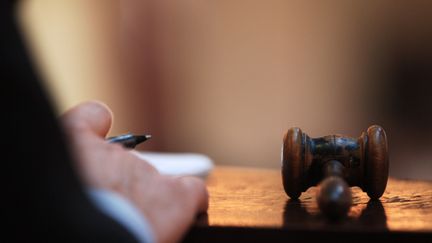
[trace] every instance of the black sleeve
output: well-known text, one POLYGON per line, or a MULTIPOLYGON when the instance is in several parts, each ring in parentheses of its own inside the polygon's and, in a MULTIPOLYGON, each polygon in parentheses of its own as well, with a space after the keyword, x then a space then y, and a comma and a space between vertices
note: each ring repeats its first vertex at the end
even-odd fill
POLYGON ((135 240, 124 228, 100 212, 91 203, 85 194, 75 171, 72 160, 66 145, 67 141, 60 128, 49 102, 31 65, 17 27, 14 14, 14 2, 2 0, 0 4, 0 73, 1 107, 1 131, 1 187, 6 189, 1 191, 1 202, 2 214, 7 216, 1 219, 7 228, 2 230, 2 237, 14 241, 41 242, 134 242, 135 240))

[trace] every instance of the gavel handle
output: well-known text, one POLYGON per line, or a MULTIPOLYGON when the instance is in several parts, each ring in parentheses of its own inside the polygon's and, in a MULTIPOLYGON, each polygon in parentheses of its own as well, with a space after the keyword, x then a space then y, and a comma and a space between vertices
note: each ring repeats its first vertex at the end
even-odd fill
POLYGON ((320 209, 324 214, 330 218, 336 219, 347 215, 352 203, 352 198, 350 189, 348 185, 343 178, 343 171, 344 167, 340 162, 335 160, 332 160, 325 163, 324 168, 324 180, 320 182, 317 198, 317 202, 320 209))

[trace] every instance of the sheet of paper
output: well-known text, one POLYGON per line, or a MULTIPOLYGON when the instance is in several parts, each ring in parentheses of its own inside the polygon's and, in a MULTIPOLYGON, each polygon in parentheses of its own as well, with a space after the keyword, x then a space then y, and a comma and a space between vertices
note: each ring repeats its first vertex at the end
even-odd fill
POLYGON ((132 150, 131 152, 140 158, 148 162, 154 166, 161 174, 176 176, 196 176, 205 179, 213 168, 213 163, 211 159, 207 156, 202 154, 190 153, 170 153, 148 152, 132 150))

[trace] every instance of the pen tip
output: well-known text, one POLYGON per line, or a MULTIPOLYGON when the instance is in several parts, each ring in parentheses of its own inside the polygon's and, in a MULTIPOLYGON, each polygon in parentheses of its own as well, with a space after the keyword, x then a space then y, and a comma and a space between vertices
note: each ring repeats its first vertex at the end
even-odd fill
POLYGON ((135 136, 136 144, 142 143, 143 142, 151 138, 151 135, 137 135, 139 136, 135 136))

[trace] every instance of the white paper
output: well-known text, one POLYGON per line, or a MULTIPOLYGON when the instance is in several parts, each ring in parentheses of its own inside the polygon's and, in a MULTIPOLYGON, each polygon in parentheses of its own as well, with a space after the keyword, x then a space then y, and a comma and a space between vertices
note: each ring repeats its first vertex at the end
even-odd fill
POLYGON ((176 176, 196 176, 205 179, 213 168, 213 163, 211 159, 207 156, 202 154, 190 153, 169 153, 147 152, 133 150, 131 152, 152 165, 162 174, 176 176))

